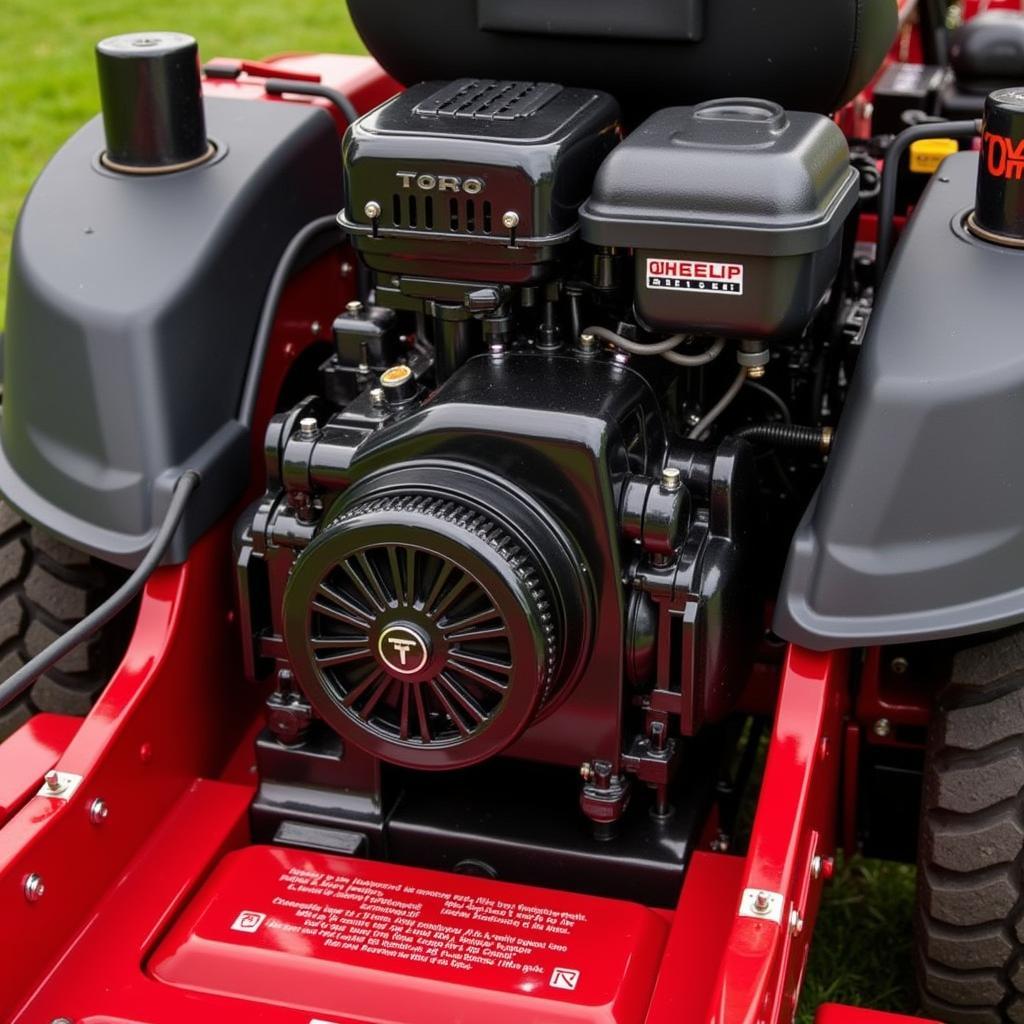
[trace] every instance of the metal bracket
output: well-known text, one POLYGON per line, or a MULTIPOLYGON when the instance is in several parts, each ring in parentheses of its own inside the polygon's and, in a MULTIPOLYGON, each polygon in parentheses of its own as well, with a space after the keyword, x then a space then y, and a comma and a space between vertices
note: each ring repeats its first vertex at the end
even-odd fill
POLYGON ((83 780, 82 775, 52 770, 46 774, 43 784, 37 792, 37 796, 66 801, 73 795, 83 780))
POLYGON ((783 917, 784 897, 782 893, 754 888, 748 888, 743 890, 738 916, 764 920, 769 920, 781 925, 783 917))

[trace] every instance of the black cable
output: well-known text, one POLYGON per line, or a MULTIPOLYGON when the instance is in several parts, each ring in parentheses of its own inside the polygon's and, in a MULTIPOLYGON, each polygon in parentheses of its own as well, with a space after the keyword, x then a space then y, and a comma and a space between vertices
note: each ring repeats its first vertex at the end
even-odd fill
POLYGON ((188 470, 179 477, 175 484, 170 504, 159 529, 145 556, 129 578, 102 604, 38 654, 0 685, 0 711, 16 699, 37 679, 61 660, 72 650, 109 622, 133 600, 162 561, 181 522, 189 500, 200 483, 200 475, 195 470, 188 470))
POLYGON ((776 423, 766 423, 742 427, 733 432, 733 436, 747 440, 761 442, 782 447, 812 449, 822 453, 827 452, 831 444, 832 433, 829 427, 812 427, 792 424, 776 423))
POLYGON ((788 406, 785 402, 778 394, 759 382, 748 379, 744 385, 750 388, 768 398, 779 410, 786 424, 790 424, 792 420, 791 414, 788 406))
POLYGON ((980 132, 980 122, 975 120, 926 123, 909 127, 895 136, 885 155, 878 206, 878 220, 876 254, 876 287, 880 285, 889 259, 893 236, 897 185, 902 158, 913 142, 921 140, 940 138, 971 139, 980 132))
POLYGON ((339 230, 336 215, 331 214, 317 219, 309 223, 296 234, 286 248, 278 263, 265 296, 239 405, 238 420, 245 428, 251 427, 267 352, 281 295, 306 246, 316 235, 331 230, 339 230))
POLYGON ((281 79, 267 79, 264 84, 265 91, 271 95, 279 96, 285 93, 314 96, 326 99, 339 109, 348 124, 352 124, 360 116, 349 98, 339 91, 321 84, 281 79))

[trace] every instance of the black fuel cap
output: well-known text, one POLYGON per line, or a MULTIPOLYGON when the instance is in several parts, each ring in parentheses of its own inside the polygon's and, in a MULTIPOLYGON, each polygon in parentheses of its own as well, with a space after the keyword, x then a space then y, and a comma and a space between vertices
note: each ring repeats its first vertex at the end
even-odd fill
POLYGON ((1024 87, 1012 87, 997 90, 989 94, 986 101, 977 183, 976 207, 968 220, 969 229, 981 238, 1002 244, 1024 247, 1024 87))
POLYGON ((196 40, 187 34, 168 32, 148 32, 119 35, 102 40, 96 47, 98 75, 107 148, 102 161, 112 169, 135 173, 153 173, 176 170, 197 164, 211 156, 214 150, 207 139, 196 40))

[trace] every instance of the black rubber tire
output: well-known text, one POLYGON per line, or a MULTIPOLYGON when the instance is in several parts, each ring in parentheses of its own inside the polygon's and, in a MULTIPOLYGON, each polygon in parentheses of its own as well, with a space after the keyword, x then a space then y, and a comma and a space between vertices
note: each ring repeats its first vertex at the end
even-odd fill
MULTIPOLYGON (((23 521, 6 503, 0 501, 0 679, 5 679, 109 596, 126 577, 127 571, 88 556, 23 521)), ((0 711, 0 740, 6 737, 38 711, 85 715, 123 656, 135 619, 134 607, 68 655, 40 679, 17 701, 0 711)))
POLYGON ((965 647, 954 655, 949 682, 939 694, 926 755, 919 849, 917 943, 919 987, 924 1014, 954 1024, 1024 1024, 1024 703, 1024 632, 1017 630, 965 647))

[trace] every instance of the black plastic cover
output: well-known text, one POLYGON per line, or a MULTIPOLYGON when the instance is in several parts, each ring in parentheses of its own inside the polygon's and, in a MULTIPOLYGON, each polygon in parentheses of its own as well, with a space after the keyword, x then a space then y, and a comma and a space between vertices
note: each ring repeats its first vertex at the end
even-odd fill
POLYGON ((857 199, 857 172, 850 166, 848 144, 835 122, 819 114, 785 111, 773 101, 739 98, 712 101, 693 107, 669 107, 651 116, 605 159, 595 179, 592 194, 580 211, 582 237, 594 245, 768 256, 804 254, 824 248, 838 232, 857 199))
POLYGON ((965 23, 953 32, 950 43, 950 60, 960 91, 983 96, 994 89, 1019 85, 1024 79, 1024 12, 1012 10, 996 10, 983 13, 965 23))
POLYGON ((776 609, 774 628, 785 640, 818 649, 944 638, 1024 622, 1024 467, 1019 444, 1024 425, 1024 352, 1020 331, 1020 284, 1024 276, 1024 251, 975 239, 962 226, 974 200, 977 155, 965 152, 948 157, 931 181, 888 270, 837 433, 834 452, 815 501, 796 532, 776 609))
POLYGON ((101 119, 92 119, 63 146, 40 176, 22 209, 13 244, 4 357, 5 392, 0 429, 0 491, 23 515, 79 547, 118 563, 133 564, 148 545, 166 510, 175 478, 187 467, 197 468, 204 476, 170 554, 175 559, 239 497, 248 478, 248 433, 235 419, 265 289, 287 243, 308 221, 337 211, 342 200, 340 151, 332 119, 323 111, 309 106, 207 99, 206 120, 220 157, 192 169, 161 175, 121 175, 99 166, 104 140, 101 119))

